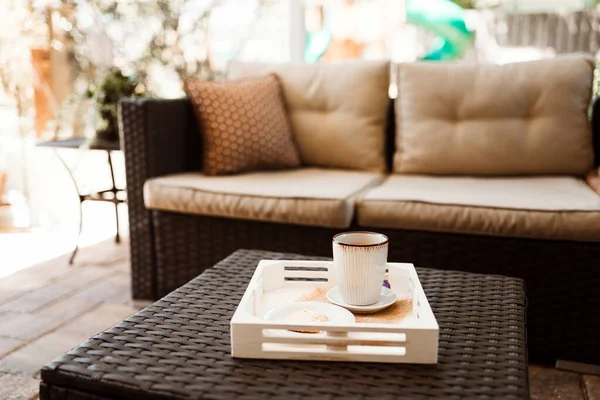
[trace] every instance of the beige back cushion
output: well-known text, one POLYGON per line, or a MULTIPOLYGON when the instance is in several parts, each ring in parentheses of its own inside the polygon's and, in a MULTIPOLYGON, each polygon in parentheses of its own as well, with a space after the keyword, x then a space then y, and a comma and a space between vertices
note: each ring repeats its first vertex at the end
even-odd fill
POLYGON ((229 66, 228 79, 234 79, 275 73, 280 78, 293 132, 303 163, 307 165, 383 172, 385 168, 385 139, 386 117, 389 101, 388 93, 389 85, 389 64, 385 62, 356 61, 325 64, 277 64, 233 63, 229 66))
POLYGON ((585 174, 593 165, 592 133, 587 113, 591 98, 594 65, 592 59, 585 56, 571 55, 548 60, 501 65, 446 64, 426 63, 403 64, 398 66, 398 96, 395 109, 397 128, 394 171, 402 173, 470 175, 585 174))

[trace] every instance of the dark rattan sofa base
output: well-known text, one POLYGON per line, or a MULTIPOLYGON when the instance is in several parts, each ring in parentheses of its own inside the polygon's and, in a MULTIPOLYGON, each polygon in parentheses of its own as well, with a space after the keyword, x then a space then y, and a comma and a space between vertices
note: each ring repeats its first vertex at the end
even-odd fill
MULTIPOLYGON (((202 271, 238 248, 252 248, 294 252, 312 255, 331 256, 331 236, 339 230, 196 216, 150 211, 144 207, 143 186, 146 180, 153 177, 201 169, 201 134, 190 102, 186 99, 136 99, 121 102, 120 128, 125 156, 127 178, 133 295, 139 299, 157 299, 191 279, 202 271)), ((525 279, 529 302, 529 350, 534 359, 545 361, 563 359, 600 364, 600 348, 596 342, 600 328, 600 321, 594 316, 600 305, 600 298, 597 294, 600 283, 600 273, 597 268, 600 258, 600 243, 587 243, 560 241, 547 241, 379 229, 391 238, 390 260, 412 262, 419 266, 507 275, 525 279)), ((600 101, 595 101, 593 124, 596 165, 600 164, 600 101)), ((392 111, 386 133, 387 162, 391 166, 394 150, 395 129, 392 111)))
POLYGON ((417 272, 440 327, 438 363, 433 365, 234 359, 230 355, 230 320, 260 259, 305 259, 309 256, 258 251, 240 250, 169 295, 104 332, 100 333, 43 368, 41 374, 42 381, 41 400, 86 400, 281 399, 484 399, 529 399, 525 321, 525 299, 522 281, 514 278, 417 268, 417 272))
MULTIPOLYGON (((356 227, 351 229, 374 230, 384 233, 390 238, 389 261, 411 262, 420 267, 505 275, 524 279, 528 295, 528 343, 530 356, 537 361, 552 362, 557 359, 572 360, 600 364, 600 348, 597 344, 599 321, 594 318, 595 311, 600 309, 598 290, 600 286, 600 273, 590 260, 600 260, 600 244, 563 241, 547 241, 396 230, 364 227, 356 227)), ((156 250, 156 295, 160 297, 179 287, 238 248, 251 248, 331 257, 331 237, 340 230, 189 215, 154 211, 153 215, 156 250)))

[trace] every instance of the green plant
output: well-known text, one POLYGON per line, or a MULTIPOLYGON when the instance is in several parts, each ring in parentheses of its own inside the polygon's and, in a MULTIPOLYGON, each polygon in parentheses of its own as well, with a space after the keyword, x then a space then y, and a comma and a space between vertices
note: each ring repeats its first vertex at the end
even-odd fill
POLYGON ((86 92, 86 96, 94 100, 96 104, 96 109, 99 123, 96 130, 96 138, 104 140, 115 141, 119 140, 117 117, 118 100, 124 97, 140 96, 144 95, 144 87, 140 84, 132 77, 126 77, 119 69, 112 69, 99 80, 98 83, 90 85, 86 92))
POLYGON ((600 6, 600 0, 586 0, 584 4, 584 7, 587 8, 596 8, 599 4, 600 6))
MULTIPOLYGON (((493 8, 497 7, 501 4, 501 0, 450 0, 461 7, 465 9, 480 9, 493 8)), ((596 1, 600 1, 600 0, 596 0, 596 1)))
POLYGON ((461 7, 465 9, 471 9, 476 8, 476 1, 472 0, 451 0, 455 3, 461 7))

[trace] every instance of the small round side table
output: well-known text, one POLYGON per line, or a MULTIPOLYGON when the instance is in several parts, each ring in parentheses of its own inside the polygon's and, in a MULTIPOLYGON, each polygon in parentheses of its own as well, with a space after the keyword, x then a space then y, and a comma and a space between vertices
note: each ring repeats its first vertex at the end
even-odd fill
POLYGON ((126 202, 126 188, 117 188, 116 184, 112 157, 114 152, 120 151, 120 146, 118 142, 112 142, 100 140, 89 141, 88 139, 80 138, 70 138, 72 139, 46 141, 37 143, 37 147, 42 147, 53 148, 54 150, 63 149, 84 149, 92 151, 96 150, 106 152, 112 185, 108 189, 90 193, 83 193, 75 178, 74 173, 61 155, 55 151, 56 156, 65 168, 76 190, 79 197, 79 224, 77 241, 68 263, 72 265, 79 248, 79 242, 82 230, 83 212, 82 206, 85 201, 97 201, 113 203, 115 208, 116 226, 115 242, 120 244, 119 224, 118 205, 126 202))

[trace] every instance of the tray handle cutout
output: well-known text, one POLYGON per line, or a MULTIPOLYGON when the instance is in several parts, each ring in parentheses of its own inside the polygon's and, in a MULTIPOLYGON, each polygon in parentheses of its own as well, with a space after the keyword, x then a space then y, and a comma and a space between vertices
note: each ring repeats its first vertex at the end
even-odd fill
MULTIPOLYGON (((303 333, 291 331, 283 329, 262 329, 263 344, 287 344, 293 347, 310 345, 315 346, 324 346, 328 348, 344 350, 344 351, 350 347, 405 347, 406 341, 406 333, 372 332, 355 332, 349 333, 345 331, 331 331, 323 330, 318 333, 303 333)), ((303 328, 307 330, 319 329, 319 327, 309 326, 303 328)))
POLYGON ((284 266, 284 281, 297 281, 320 282, 329 282, 329 272, 328 268, 324 267, 291 266, 284 266))
POLYGON ((302 355, 305 359, 335 360, 342 361, 351 360, 357 356, 370 358, 370 361, 392 361, 407 354, 407 337, 405 333, 380 332, 369 332, 323 331, 318 334, 306 334, 276 329, 264 329, 261 350, 266 353, 279 354, 287 354, 291 357, 302 355))

